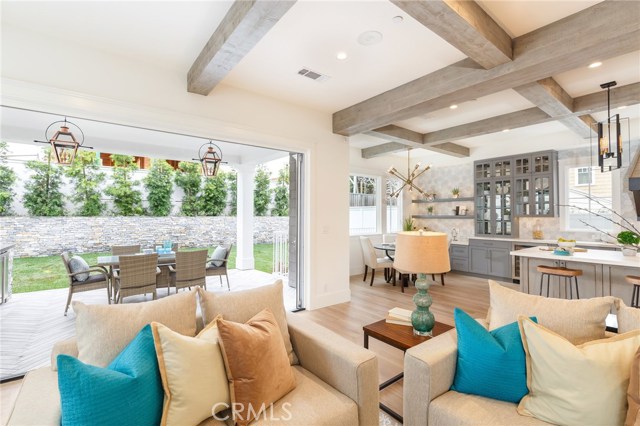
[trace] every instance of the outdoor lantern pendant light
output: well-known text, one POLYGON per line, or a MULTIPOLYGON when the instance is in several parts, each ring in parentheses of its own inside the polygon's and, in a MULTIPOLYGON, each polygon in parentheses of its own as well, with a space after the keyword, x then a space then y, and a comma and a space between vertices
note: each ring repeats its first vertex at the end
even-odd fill
POLYGON ((78 126, 71 122, 67 121, 66 116, 63 121, 56 121, 49 125, 45 131, 45 138, 51 146, 53 152, 58 163, 64 165, 69 165, 73 163, 78 149, 84 142, 84 134, 78 126), (74 127, 80 135, 80 141, 77 140, 74 134, 70 129, 70 125, 74 127), (50 130, 55 126, 56 128, 58 124, 61 128, 50 136, 50 130))
POLYGON ((610 92, 611 88, 617 85, 616 80, 599 85, 603 89, 607 89, 607 122, 597 122, 598 142, 598 163, 602 172, 620 168, 622 164, 622 146, 621 125, 619 113, 612 117, 610 110, 610 92), (616 160, 614 161, 606 161, 608 160, 616 160))
POLYGON ((390 167, 387 172, 391 175, 400 179, 404 184, 390 195, 392 197, 398 197, 401 191, 406 187, 408 187, 410 192, 414 189, 424 196, 428 195, 424 191, 415 184, 415 180, 421 175, 425 172, 430 169, 430 166, 426 166, 422 171, 419 171, 420 163, 417 163, 413 169, 411 169, 410 162, 410 154, 411 148, 408 148, 407 153, 407 177, 403 176, 394 166, 390 167))
POLYGON ((199 150, 199 157, 198 159, 201 163, 204 176, 208 178, 216 176, 219 169, 220 164, 222 163, 226 164, 227 163, 222 161, 222 153, 220 148, 210 140, 208 143, 202 145, 199 150), (203 153, 203 148, 207 147, 207 148, 203 153))

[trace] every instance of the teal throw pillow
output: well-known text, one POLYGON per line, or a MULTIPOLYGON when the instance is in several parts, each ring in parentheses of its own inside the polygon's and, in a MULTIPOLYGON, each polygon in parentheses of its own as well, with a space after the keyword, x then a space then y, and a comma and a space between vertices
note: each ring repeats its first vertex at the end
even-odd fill
POLYGON ((159 425, 161 421, 164 394, 150 325, 146 325, 122 352, 105 368, 88 365, 71 356, 61 355, 57 356, 58 376, 58 385, 61 398, 62 426, 107 425, 128 426, 159 425))
MULTIPOLYGON (((526 367, 525 354, 517 321, 491 331, 489 331, 461 309, 455 308, 454 315, 458 343, 457 366, 453 385, 451 389, 459 392, 477 395, 499 400, 517 403, 528 393, 526 378, 526 367)), ((530 318, 536 323, 537 318, 530 318)))

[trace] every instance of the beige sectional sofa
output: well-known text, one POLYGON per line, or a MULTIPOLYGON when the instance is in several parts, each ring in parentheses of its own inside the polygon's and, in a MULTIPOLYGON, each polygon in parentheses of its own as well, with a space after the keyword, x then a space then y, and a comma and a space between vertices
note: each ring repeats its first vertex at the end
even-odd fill
MULTIPOLYGON (((550 424, 535 418, 519 415, 516 409, 518 404, 500 401, 480 396, 465 394, 450 390, 455 378, 457 355, 457 335, 455 329, 408 350, 405 355, 404 364, 403 408, 404 424, 412 426, 491 425, 527 426, 550 424)), ((528 295, 504 288, 496 283, 490 283, 490 309, 486 320, 477 320, 490 330, 516 320, 518 314, 537 317, 539 322, 576 344, 586 341, 611 336, 605 330, 605 318, 610 311, 614 312, 620 301, 611 296, 577 301, 571 301, 528 295)))
MULTIPOLYGON (((286 318, 292 346, 298 364, 293 365, 297 387, 275 404, 272 419, 258 419, 254 423, 262 426, 290 424, 311 426, 315 425, 338 426, 368 426, 378 424, 378 366, 375 354, 304 318, 299 314, 287 313, 286 318), (284 411, 283 403, 289 403, 284 411)), ((8 424, 12 426, 35 425, 60 425, 60 402, 57 383, 57 372, 51 367, 44 367, 28 373, 24 380, 8 424)), ((282 283, 277 283, 267 288, 248 290, 244 296, 251 302, 270 299, 265 294, 282 294, 282 283)), ((79 353, 78 342, 73 338, 56 345, 53 350, 52 359, 59 354, 68 354, 77 357, 79 353)), ((226 424, 211 418, 200 424, 204 425, 221 425, 226 424)), ((246 303, 251 309, 255 309, 255 303, 246 303)), ((176 295, 160 300, 169 300, 176 295)), ((250 311, 246 315, 253 316, 250 311)))

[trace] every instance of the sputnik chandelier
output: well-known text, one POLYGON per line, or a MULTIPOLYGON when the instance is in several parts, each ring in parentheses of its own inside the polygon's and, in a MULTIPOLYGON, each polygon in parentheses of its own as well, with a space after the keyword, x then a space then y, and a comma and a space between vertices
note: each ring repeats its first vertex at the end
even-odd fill
POLYGON ((411 170, 410 159, 410 154, 411 148, 408 148, 407 153, 407 174, 405 178, 394 166, 390 167, 387 172, 391 175, 401 180, 403 184, 390 195, 392 197, 398 197, 402 190, 407 186, 410 192, 414 189, 422 195, 424 196, 428 195, 424 191, 415 184, 415 180, 425 172, 430 169, 430 166, 426 166, 423 170, 419 170, 421 165, 418 162, 411 170))

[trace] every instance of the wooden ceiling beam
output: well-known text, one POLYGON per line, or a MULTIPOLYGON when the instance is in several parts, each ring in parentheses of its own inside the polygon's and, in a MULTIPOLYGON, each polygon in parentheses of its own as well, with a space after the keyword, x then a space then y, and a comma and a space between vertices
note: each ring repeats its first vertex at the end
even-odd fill
POLYGON ((466 59, 378 95, 333 114, 333 132, 347 136, 364 132, 406 119, 421 115, 473 99, 533 82, 560 73, 585 66, 595 60, 601 60, 622 55, 636 50, 640 44, 640 2, 624 2, 604 1, 575 14, 517 38, 513 40, 513 61, 486 70, 470 59, 466 59))
POLYGON ((366 134, 377 137, 383 138, 390 141, 390 142, 361 150, 362 158, 372 158, 390 153, 404 150, 410 147, 424 149, 456 157, 467 157, 471 154, 469 148, 449 142, 428 146, 424 144, 424 134, 394 125, 390 125, 367 132, 366 134))
MULTIPOLYGON (((607 101, 606 90, 601 90, 597 92, 575 98, 573 106, 575 113, 581 115, 607 110, 607 101)), ((640 83, 635 83, 623 86, 619 86, 612 88, 610 93, 611 103, 611 108, 640 104, 640 83)))
POLYGON ((513 55, 511 38, 476 2, 467 0, 391 0, 391 2, 476 62, 486 69, 494 67, 511 61, 513 55))
POLYGON ((577 116, 572 115, 574 112, 574 100, 553 78, 549 77, 544 79, 518 87, 514 88, 514 90, 552 117, 566 117, 558 120, 581 137, 586 139, 590 136, 592 129, 591 125, 597 121, 589 115, 577 116))
POLYGON ((187 91, 207 96, 218 83, 224 79, 228 74, 284 15, 295 3, 295 0, 236 0, 231 7, 189 70, 187 77, 187 91))

